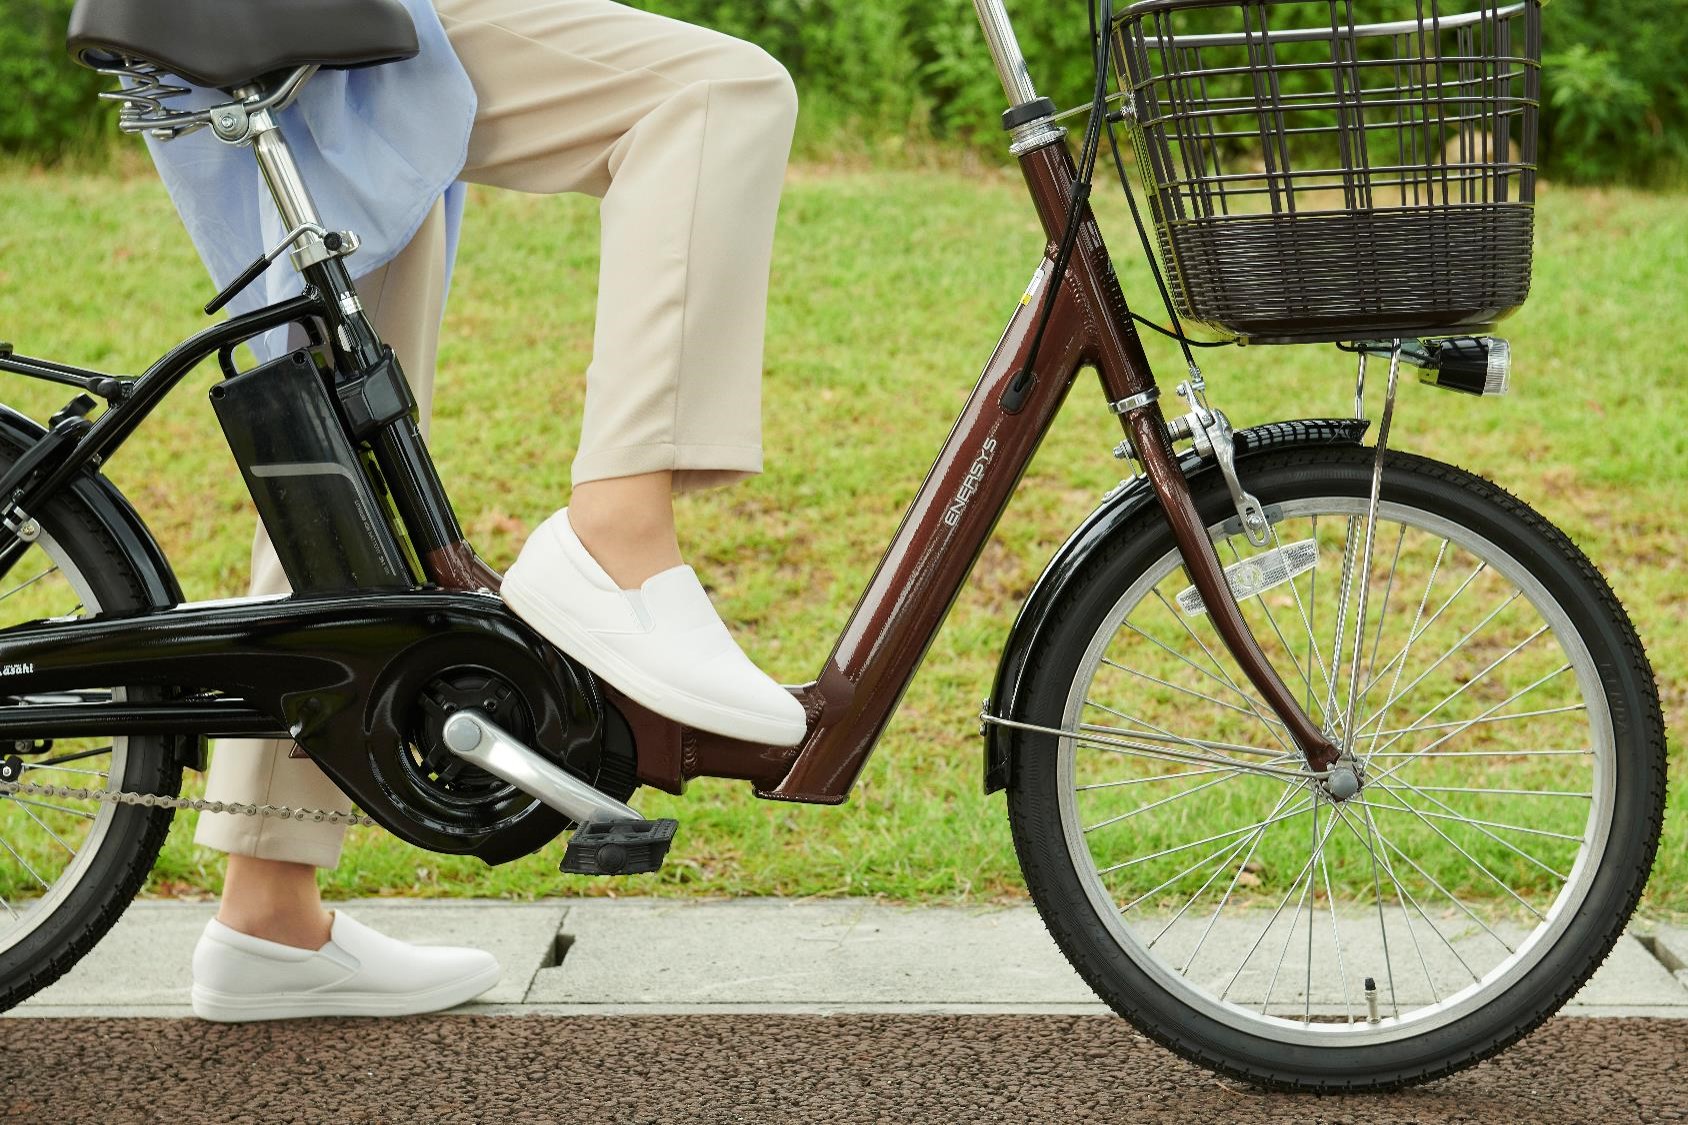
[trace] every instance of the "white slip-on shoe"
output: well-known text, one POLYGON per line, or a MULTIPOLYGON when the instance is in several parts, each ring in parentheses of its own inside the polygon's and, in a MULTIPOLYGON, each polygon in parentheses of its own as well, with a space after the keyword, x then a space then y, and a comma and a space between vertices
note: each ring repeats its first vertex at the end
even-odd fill
POLYGON ((495 985, 502 972, 493 955, 477 949, 412 945, 384 935, 355 921, 342 911, 334 911, 330 941, 319 950, 302 949, 250 936, 211 919, 197 944, 192 957, 192 1006, 196 1016, 221 1023, 331 1016, 398 1016, 433 1012, 464 1003, 495 985))
POLYGON ((691 567, 677 566, 651 577, 637 590, 623 590, 598 564, 571 529, 565 507, 536 528, 503 580, 501 595, 512 611, 558 648, 643 706, 691 727, 762 744, 791 747, 801 741, 808 727, 804 709, 794 696, 755 666, 733 640, 691 567))

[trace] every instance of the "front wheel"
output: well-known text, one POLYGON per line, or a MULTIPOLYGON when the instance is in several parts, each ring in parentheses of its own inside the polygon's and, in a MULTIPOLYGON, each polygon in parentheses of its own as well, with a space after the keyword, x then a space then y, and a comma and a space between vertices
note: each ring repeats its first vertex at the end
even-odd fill
POLYGON ((1158 506, 1129 521, 1069 587, 1028 667, 1021 722, 1067 734, 1016 731, 1008 806, 1018 858, 1040 912, 1069 959, 1104 1000, 1146 1034, 1191 1060, 1240 1078, 1283 1088, 1387 1089, 1469 1066, 1529 1033, 1571 997, 1611 950, 1638 900, 1659 841, 1665 792, 1665 732, 1652 674, 1632 625, 1602 577, 1564 535, 1503 489, 1453 467, 1400 453, 1387 455, 1363 620, 1359 579, 1374 451, 1339 447, 1264 453, 1246 463, 1246 480, 1274 522, 1267 548, 1249 547, 1218 473, 1199 479, 1195 497, 1257 638, 1317 722, 1360 761, 1361 792, 1340 802, 1311 776, 1285 730, 1230 659, 1188 583, 1158 506))

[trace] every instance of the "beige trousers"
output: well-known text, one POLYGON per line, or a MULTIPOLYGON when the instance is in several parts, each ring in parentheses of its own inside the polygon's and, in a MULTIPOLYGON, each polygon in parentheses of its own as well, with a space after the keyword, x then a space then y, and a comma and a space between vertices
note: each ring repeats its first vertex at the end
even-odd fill
MULTIPOLYGON (((760 471, 760 383, 769 267, 774 224, 796 112, 796 94, 785 70, 761 49, 719 33, 603 0, 436 0, 436 8, 480 100, 463 180, 533 193, 581 192, 601 198, 602 254, 593 359, 589 367, 581 441, 571 470, 575 483, 672 469, 678 490, 723 484, 760 471)), ((410 243, 391 263, 357 282, 365 308, 406 369, 427 429, 443 303, 445 240, 443 206, 437 206, 410 243)), ((206 796, 215 800, 345 809, 349 802, 310 759, 290 756, 289 741, 231 740, 218 744, 209 773, 206 796)), ((331 867, 338 863, 344 828, 323 823, 202 813, 195 840, 226 852, 331 867)), ((286 592, 289 585, 261 527, 253 552, 252 593, 286 592)))

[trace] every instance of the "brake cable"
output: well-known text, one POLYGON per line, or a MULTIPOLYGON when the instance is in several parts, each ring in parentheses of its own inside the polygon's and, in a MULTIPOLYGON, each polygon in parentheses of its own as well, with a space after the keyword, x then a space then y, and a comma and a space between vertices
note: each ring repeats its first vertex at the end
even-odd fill
POLYGON ((1086 130, 1071 188, 1063 233, 1057 247, 1051 281, 1043 298, 1026 363, 1011 382, 1007 395, 1020 402, 1035 382, 1035 364, 1077 239, 1079 213, 1090 198, 1102 131, 1106 131, 1111 153, 1139 239, 1173 329, 1169 330, 1135 312, 1129 312, 1134 321, 1177 341, 1192 377, 1200 374, 1191 348, 1232 346, 1230 341, 1199 341, 1190 339, 1184 331, 1128 178, 1115 129, 1116 122, 1126 120, 1129 110, 1110 111, 1107 85, 1113 67, 1112 0, 1101 0, 1087 4, 1093 48, 1095 80, 1086 130))

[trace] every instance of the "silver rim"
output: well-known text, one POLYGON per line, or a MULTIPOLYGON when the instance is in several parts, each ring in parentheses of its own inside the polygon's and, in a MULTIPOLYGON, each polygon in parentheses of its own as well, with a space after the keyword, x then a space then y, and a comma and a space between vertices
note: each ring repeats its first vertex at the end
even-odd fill
MULTIPOLYGON (((13 948, 51 918, 84 877, 109 834, 117 812, 115 805, 64 798, 0 797, 0 870, 9 873, 10 892, 0 895, 0 955, 13 948)), ((47 615, 69 616, 98 613, 100 606, 93 589, 68 553, 49 535, 43 534, 30 552, 15 565, 0 592, 0 610, 11 624, 47 615)), ((24 757, 23 781, 91 788, 120 788, 127 761, 127 739, 82 739, 56 744, 47 755, 24 757)))
POLYGON ((1274 542, 1258 553, 1243 538, 1209 528, 1225 562, 1239 564, 1311 537, 1320 562, 1312 570, 1243 600, 1244 613, 1275 665, 1338 744, 1353 743, 1367 780, 1357 799, 1340 804, 1321 791, 1282 730, 1230 661, 1204 615, 1187 613, 1176 598, 1185 580, 1175 551, 1157 560, 1106 613, 1084 654, 1063 714, 1058 766, 1062 834, 1092 906, 1125 954, 1184 1005, 1240 1030, 1292 1043, 1356 1047, 1412 1037, 1463 1018, 1509 989, 1556 945, 1589 892, 1611 829, 1616 775, 1611 720, 1592 658, 1564 610, 1524 568, 1481 535, 1428 512, 1392 503, 1380 504, 1366 621, 1354 626, 1360 582, 1346 580, 1364 533, 1365 499, 1323 497, 1275 508, 1274 542), (1358 708, 1346 708, 1349 655, 1359 645, 1358 708))

